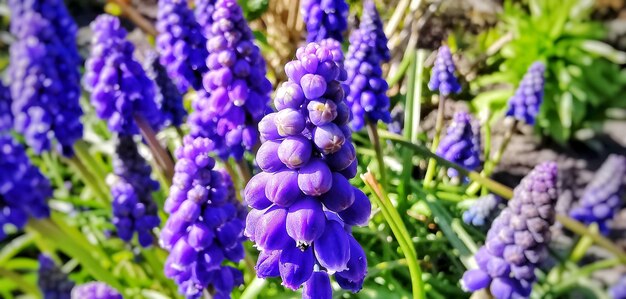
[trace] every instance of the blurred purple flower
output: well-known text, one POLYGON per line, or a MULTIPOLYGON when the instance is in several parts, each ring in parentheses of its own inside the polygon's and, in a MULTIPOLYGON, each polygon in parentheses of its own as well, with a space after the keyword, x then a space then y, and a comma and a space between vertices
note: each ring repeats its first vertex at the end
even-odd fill
POLYGON ((434 64, 428 86, 431 91, 438 91, 443 96, 447 96, 451 94, 455 94, 461 92, 461 87, 455 75, 456 68, 450 50, 447 46, 441 46, 438 51, 437 57, 434 64))
POLYGON ((541 105, 543 101, 545 78, 544 80, 545 66, 542 62, 535 62, 528 69, 514 95, 509 100, 508 105, 507 116, 512 116, 516 119, 525 122, 530 125, 534 124, 541 105))
POLYGON ((123 299, 122 295, 114 289, 105 283, 101 282, 90 282, 74 287, 71 293, 71 298, 74 299, 123 299))
MULTIPOLYGON (((447 130, 446 134, 442 139, 435 153, 450 161, 460 165, 469 170, 475 170, 480 164, 480 129, 478 123, 472 119, 471 115, 466 112, 456 112, 447 130)), ((458 176, 458 170, 449 167, 448 172, 448 177, 454 177, 458 176)))
POLYGON ((319 42, 324 39, 331 38, 341 42, 343 41, 343 33, 348 28, 347 18, 349 11, 349 7, 345 0, 303 0, 300 4, 300 11, 306 26, 307 34, 307 42, 319 42))
POLYGON ((38 275, 37 283, 42 293, 44 299, 70 299, 71 297, 72 288, 74 287, 75 283, 68 278, 67 274, 62 271, 48 255, 40 254, 38 258, 39 262, 38 275))

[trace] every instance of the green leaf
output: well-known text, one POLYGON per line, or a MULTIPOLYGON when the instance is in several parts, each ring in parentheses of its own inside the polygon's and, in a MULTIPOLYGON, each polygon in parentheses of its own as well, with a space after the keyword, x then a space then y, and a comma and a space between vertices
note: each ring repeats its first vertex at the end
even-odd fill
POLYGON ((626 53, 615 49, 610 45, 600 41, 594 40, 587 40, 582 42, 580 46, 584 50, 596 55, 603 57, 617 64, 626 64, 626 53))
POLYGON ((559 117, 564 128, 569 131, 572 125, 572 120, 573 98, 572 93, 566 92, 562 94, 558 105, 559 109, 558 108, 559 117))
POLYGON ((241 6, 245 17, 249 21, 259 18, 268 8, 269 0, 238 0, 239 5, 241 6))

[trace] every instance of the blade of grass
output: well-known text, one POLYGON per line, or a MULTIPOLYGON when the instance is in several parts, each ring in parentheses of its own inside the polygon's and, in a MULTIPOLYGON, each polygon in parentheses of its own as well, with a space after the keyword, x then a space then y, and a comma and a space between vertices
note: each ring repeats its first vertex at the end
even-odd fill
POLYGON ((33 295, 37 298, 41 298, 42 294, 40 293, 39 288, 35 285, 24 279, 22 275, 19 274, 4 268, 0 267, 0 276, 6 278, 11 281, 21 290, 25 293, 33 295))

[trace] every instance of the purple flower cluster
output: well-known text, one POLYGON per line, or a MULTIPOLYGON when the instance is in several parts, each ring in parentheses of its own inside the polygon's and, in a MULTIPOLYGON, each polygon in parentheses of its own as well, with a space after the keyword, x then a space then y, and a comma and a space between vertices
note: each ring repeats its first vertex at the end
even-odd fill
POLYGON ((508 106, 507 116, 512 116, 516 119, 531 125, 535 123, 536 118, 543 100, 545 78, 544 80, 545 66, 542 62, 535 62, 530 67, 520 83, 514 95, 509 99, 508 106))
MULTIPOLYGON (((480 164, 480 129, 478 123, 472 119, 471 115, 466 112, 457 112, 454 116, 445 136, 442 139, 435 153, 450 161, 460 165, 469 170, 475 170, 480 164)), ((459 172, 451 167, 448 171, 448 177, 457 177, 459 172)))
POLYGON ((324 39, 331 38, 343 43, 343 33, 348 27, 347 17, 349 12, 349 7, 345 0, 302 0, 300 6, 300 11, 303 17, 306 27, 308 33, 307 38, 307 42, 318 42, 324 39))
POLYGON ((26 142, 37 154, 51 149, 52 140, 57 139, 56 149, 65 156, 69 157, 73 155, 73 145, 77 139, 81 139, 83 127, 79 119, 82 114, 82 110, 79 104, 80 90, 80 78, 77 61, 68 45, 63 44, 64 38, 72 32, 56 32, 52 22, 29 8, 15 4, 13 9, 21 9, 19 18, 13 19, 12 32, 17 39, 10 47, 10 57, 9 76, 11 84, 10 89, 13 100, 12 105, 12 112, 15 118, 14 128, 25 137, 26 142))
POLYGON ((156 83, 156 100, 162 115, 163 126, 179 126, 182 124, 187 112, 183 105, 183 97, 173 82, 168 76, 165 68, 159 61, 158 54, 155 52, 149 52, 146 57, 144 64, 148 77, 156 83))
POLYGON ((71 293, 71 298, 74 299, 123 299, 122 295, 114 289, 105 283, 101 282, 90 282, 74 287, 71 293))
POLYGON ((218 0, 195 0, 195 10, 194 12, 196 21, 200 26, 202 33, 207 40, 213 35, 212 31, 213 19, 213 14, 215 11, 215 5, 218 0))
POLYGON ((479 268, 467 271, 464 275, 462 281, 465 288, 473 292, 487 287, 495 299, 527 298, 532 290, 532 286, 536 279, 534 272, 536 267, 547 257, 547 245, 551 239, 550 227, 555 221, 555 206, 557 199, 556 179, 557 175, 557 165, 552 162, 546 162, 537 166, 525 177, 514 191, 514 197, 509 202, 507 207, 494 221, 487 235, 486 244, 478 250, 475 256, 479 268))
POLYGON ((616 299, 626 299, 626 275, 624 275, 618 280, 616 284, 611 287, 609 291, 611 298, 616 299))
POLYGON ((246 212, 236 199, 230 178, 215 169, 215 160, 208 155, 213 150, 214 144, 210 139, 201 137, 193 138, 187 135, 183 141, 183 146, 176 150, 177 161, 172 186, 165 204, 165 210, 170 216, 161 232, 160 245, 171 253, 165 263, 165 274, 179 285, 179 292, 188 298, 200 298, 204 289, 212 290, 214 298, 228 298, 233 288, 243 283, 242 273, 233 267, 222 265, 224 261, 238 262, 244 258, 244 249, 242 244, 244 240, 243 231, 246 212))
POLYGON ((336 280, 342 288, 356 292, 361 289, 366 273, 367 263, 364 251, 351 234, 351 225, 366 225, 370 217, 371 205, 364 193, 351 185, 348 180, 356 175, 356 157, 349 127, 349 109, 344 101, 345 91, 338 79, 341 70, 334 60, 331 49, 312 43, 296 51, 297 60, 288 63, 284 69, 290 79, 277 90, 274 104, 278 112, 267 114, 258 125, 263 142, 256 156, 256 163, 263 171, 253 177, 244 189, 244 199, 252 209, 247 218, 245 233, 261 251, 256 268, 258 277, 281 277, 284 286, 295 290, 304 284, 303 298, 332 298, 329 276, 334 274, 336 280))
POLYGON ((215 144, 215 152, 221 159, 226 159, 230 156, 238 160, 242 158, 245 151, 250 151, 258 141, 257 124, 266 112, 269 100, 269 94, 272 88, 271 84, 265 77, 266 71, 265 62, 258 47, 253 43, 254 37, 246 21, 243 17, 242 11, 235 0, 218 0, 213 15, 212 36, 207 43, 209 54, 207 61, 209 70, 204 77, 204 87, 210 94, 201 92, 193 103, 194 112, 190 114, 188 122, 193 137, 209 137, 215 144))
POLYGON ((139 153, 136 144, 131 136, 120 136, 113 162, 115 176, 110 182, 113 199, 113 223, 116 227, 118 236, 126 242, 130 242, 135 232, 137 233, 139 243, 144 247, 150 246, 154 241, 152 230, 160 224, 160 220, 158 216, 158 208, 152 197, 151 193, 159 189, 159 183, 150 178, 151 168, 139 153))
MULTIPOLYGON (((347 56, 346 63, 347 79, 346 83, 350 86, 350 91, 347 97, 347 101, 352 110, 352 117, 350 124, 353 130, 360 130, 368 120, 374 123, 381 121, 385 123, 391 123, 391 118, 389 110, 390 101, 386 94, 388 87, 387 82, 383 79, 381 65, 384 59, 381 55, 381 51, 378 44, 380 41, 379 31, 382 32, 382 28, 376 26, 377 24, 382 26, 379 19, 377 23, 373 19, 368 23, 362 22, 360 28, 352 33, 350 37, 350 45, 347 56)), ((366 5, 366 9, 374 9, 368 14, 374 14, 378 17, 375 6, 372 2, 368 1, 373 7, 366 5)), ((385 40, 384 33, 382 33, 385 40)))
POLYGON ((488 227, 499 214, 505 204, 502 199, 498 196, 493 194, 489 194, 475 200, 471 207, 463 213, 462 218, 465 223, 478 227, 488 227))
POLYGON ((78 26, 72 18, 63 0, 7 0, 11 11, 11 19, 14 20, 11 24, 11 33, 23 31, 20 27, 26 26, 30 26, 29 22, 22 21, 26 15, 33 12, 39 14, 48 21, 54 32, 53 34, 59 38, 62 46, 66 48, 67 54, 73 61, 77 65, 80 61, 80 57, 78 51, 76 39, 78 30, 78 26))
POLYGON ((626 157, 614 154, 609 156, 595 175, 593 179, 586 187, 578 205, 569 212, 571 217, 588 225, 592 223, 596 223, 603 234, 607 234, 609 230, 608 223, 613 219, 615 215, 624 204, 623 196, 626 192, 624 181, 626 177, 626 157))
POLYGON ((146 74, 140 63, 133 59, 134 45, 126 40, 126 30, 122 27, 118 18, 110 15, 100 15, 90 24, 93 32, 91 57, 87 61, 84 82, 85 88, 91 92, 91 101, 95 108, 96 114, 101 118, 107 121, 110 130, 124 135, 138 134, 138 129, 133 118, 142 116, 156 131, 161 123, 161 116, 155 100, 155 84, 146 74))
POLYGON ((71 297, 72 288, 74 287, 75 283, 68 278, 67 274, 62 271, 48 255, 40 254, 38 258, 39 262, 38 275, 38 285, 42 293, 44 299, 70 299, 71 297))
POLYGON ((390 51, 387 45, 388 40, 384 32, 383 25, 379 14, 374 1, 372 0, 365 0, 363 6, 363 11, 359 27, 360 28, 368 32, 373 32, 375 36, 375 43, 376 51, 381 60, 385 62, 389 61, 391 57, 390 51))
POLYGON ((38 168, 31 164, 23 147, 17 143, 10 137, 0 132, 0 176, 0 241, 6 237, 5 228, 6 225, 12 225, 17 228, 21 228, 26 224, 28 217, 43 218, 49 217, 50 211, 46 201, 52 194, 52 189, 49 182, 41 173, 38 168))
POLYGON ((461 87, 455 75, 456 68, 450 50, 447 46, 441 46, 438 51, 437 57, 434 64, 428 86, 431 91, 436 91, 437 89, 442 96, 447 96, 451 94, 455 94, 461 92, 461 87))
POLYGON ((202 89, 202 75, 208 70, 205 61, 207 57, 206 44, 206 40, 203 35, 201 28, 188 5, 187 0, 158 0, 158 10, 156 27, 159 34, 156 40, 156 45, 160 55, 160 61, 167 69, 168 74, 174 81, 181 92, 186 92, 190 87, 196 90, 202 89))
POLYGON ((10 131, 13 125, 13 116, 11 110, 11 105, 12 101, 9 89, 0 82, 0 135, 10 131))

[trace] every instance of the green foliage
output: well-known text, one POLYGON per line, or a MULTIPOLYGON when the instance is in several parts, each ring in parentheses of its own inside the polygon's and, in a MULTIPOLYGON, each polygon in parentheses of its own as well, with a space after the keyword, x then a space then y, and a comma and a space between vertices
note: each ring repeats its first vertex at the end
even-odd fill
POLYGON ((238 0, 239 5, 242 7, 245 18, 249 21, 259 18, 268 8, 269 0, 238 0))
POLYGON ((547 65, 546 76, 545 97, 537 122, 538 130, 559 142, 566 142, 578 130, 585 127, 592 127, 604 121, 607 108, 626 106, 620 94, 625 90, 626 74, 618 65, 626 63, 626 53, 615 50, 609 45, 601 41, 606 36, 606 30, 602 24, 591 20, 593 1, 557 0, 530 0, 527 7, 522 7, 519 3, 505 2, 501 25, 485 33, 483 40, 491 42, 507 34, 513 34, 513 39, 494 56, 487 60, 488 67, 496 72, 484 74, 471 83, 474 90, 482 90, 497 84, 498 88, 483 92, 474 99, 473 103, 476 108, 482 111, 488 108, 500 115, 506 107, 506 102, 530 65, 536 61, 542 61, 547 65), (500 88, 503 82, 508 84, 505 88, 500 88))

